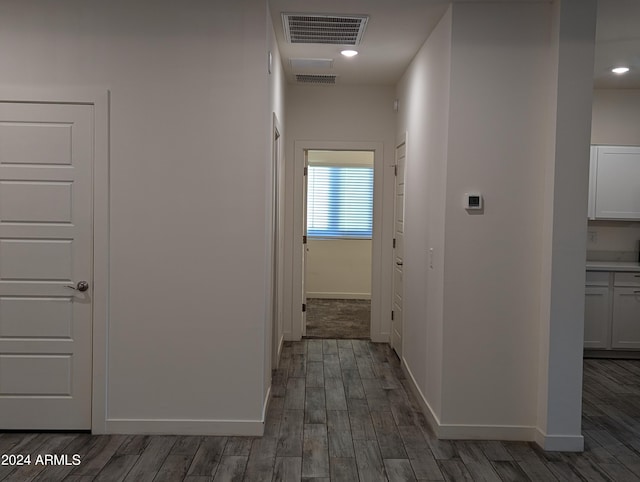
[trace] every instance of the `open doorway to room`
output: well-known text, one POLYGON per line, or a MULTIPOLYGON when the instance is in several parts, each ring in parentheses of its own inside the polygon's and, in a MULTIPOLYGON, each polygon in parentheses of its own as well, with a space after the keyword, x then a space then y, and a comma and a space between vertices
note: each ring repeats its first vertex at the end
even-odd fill
POLYGON ((306 317, 305 335, 311 338, 370 339, 371 326, 372 256, 374 185, 374 151, 319 150, 307 150, 306 155, 306 183, 305 228, 306 232, 304 282, 306 317))

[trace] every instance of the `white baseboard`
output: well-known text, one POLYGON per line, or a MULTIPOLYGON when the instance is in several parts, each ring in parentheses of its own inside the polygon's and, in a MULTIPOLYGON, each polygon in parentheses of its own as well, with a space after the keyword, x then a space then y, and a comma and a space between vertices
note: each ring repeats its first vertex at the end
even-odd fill
POLYGON ((404 357, 402 360, 402 367, 410 382, 410 386, 419 403, 422 410, 429 424, 439 439, 462 440, 495 440, 518 441, 537 441, 536 436, 536 427, 527 426, 474 425, 452 424, 447 424, 441 423, 439 417, 433 410, 418 386, 416 381, 404 357))
POLYGON ((279 343, 278 341, 277 356, 278 363, 277 361, 277 366, 279 366, 280 358, 281 360, 281 355, 285 339, 284 333, 280 338, 279 343))
MULTIPOLYGON (((262 420, 228 420, 160 419, 107 419, 105 434, 155 434, 230 436, 262 436, 264 432, 264 424, 271 400, 271 388, 269 385, 263 403, 262 420)), ((279 355, 285 339, 281 338, 279 345, 279 355)))
POLYGON ((262 436, 264 431, 264 422, 259 420, 223 420, 161 419, 107 419, 105 434, 140 434, 157 435, 161 434, 182 435, 241 436, 262 436))
POLYGON ((307 292, 306 295, 307 298, 333 299, 360 299, 371 300, 371 293, 356 293, 334 292, 307 292))
POLYGON ((263 404, 262 421, 266 421, 266 416, 268 412, 269 405, 271 401, 271 386, 269 385, 263 404))
POLYGON ((535 437, 535 427, 525 426, 476 425, 441 424, 438 430, 438 437, 442 439, 457 440, 489 440, 512 441, 534 441, 535 437))
POLYGON ((535 442, 542 448, 547 451, 578 452, 584 451, 584 437, 581 435, 548 435, 538 428, 535 433, 535 442))
POLYGON ((440 426, 439 418, 432 409, 418 385, 404 357, 403 356, 401 365, 404 372, 410 382, 410 386, 414 395, 417 399, 421 409, 426 418, 428 423, 439 438, 438 430, 440 426))

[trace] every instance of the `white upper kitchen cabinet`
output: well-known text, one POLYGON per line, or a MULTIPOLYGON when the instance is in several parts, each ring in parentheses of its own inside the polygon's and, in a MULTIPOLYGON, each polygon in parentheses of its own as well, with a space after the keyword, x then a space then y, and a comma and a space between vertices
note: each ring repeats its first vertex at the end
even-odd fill
POLYGON ((589 214, 589 219, 616 219, 621 220, 640 219, 640 147, 600 146, 592 148, 591 156, 589 214))

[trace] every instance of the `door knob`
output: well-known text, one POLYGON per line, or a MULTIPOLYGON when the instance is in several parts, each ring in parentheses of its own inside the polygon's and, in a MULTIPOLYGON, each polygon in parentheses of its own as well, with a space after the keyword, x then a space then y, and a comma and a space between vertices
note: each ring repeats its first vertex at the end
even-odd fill
POLYGON ((76 286, 68 285, 65 286, 65 287, 76 290, 82 292, 87 291, 89 287, 89 285, 87 281, 79 281, 76 286))

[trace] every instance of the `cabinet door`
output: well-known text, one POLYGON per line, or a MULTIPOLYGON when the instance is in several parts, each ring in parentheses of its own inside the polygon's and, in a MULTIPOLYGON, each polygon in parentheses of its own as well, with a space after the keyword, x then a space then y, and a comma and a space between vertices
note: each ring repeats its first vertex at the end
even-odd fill
POLYGON ((584 337, 584 348, 609 348, 610 320, 611 316, 609 288, 600 286, 596 287, 587 285, 585 295, 585 314, 584 337))
POLYGON ((640 219, 640 148, 634 147, 616 147, 598 146, 597 150, 595 208, 595 218, 600 219, 640 219))
POLYGON ((612 347, 620 349, 640 349, 640 288, 626 287, 614 287, 613 311, 612 324, 612 347))

